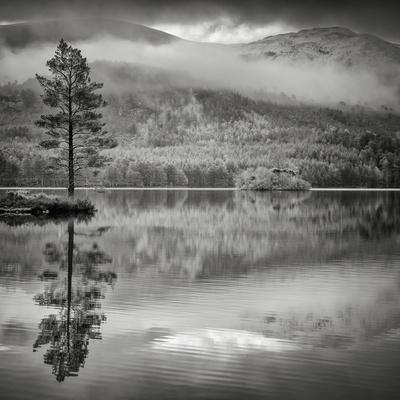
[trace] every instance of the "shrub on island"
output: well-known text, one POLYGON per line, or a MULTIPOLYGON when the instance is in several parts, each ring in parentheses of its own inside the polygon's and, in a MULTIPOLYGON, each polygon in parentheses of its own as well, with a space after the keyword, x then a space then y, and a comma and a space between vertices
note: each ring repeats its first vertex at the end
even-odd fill
POLYGON ((259 167, 254 169, 248 169, 239 174, 236 180, 236 186, 242 190, 263 190, 267 191, 284 190, 291 190, 296 191, 309 190, 311 186, 307 181, 297 177, 293 171, 285 169, 279 169, 275 168, 271 170, 264 167, 259 167))

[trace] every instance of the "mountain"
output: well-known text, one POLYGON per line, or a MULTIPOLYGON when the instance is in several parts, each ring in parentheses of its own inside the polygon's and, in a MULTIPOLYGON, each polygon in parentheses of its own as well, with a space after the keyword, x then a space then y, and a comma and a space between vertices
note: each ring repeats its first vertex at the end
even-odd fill
POLYGON ((360 66, 367 67, 377 70, 383 66, 387 69, 393 67, 400 68, 400 49, 398 45, 391 43, 372 35, 356 33, 346 28, 340 27, 330 27, 328 28, 315 28, 302 30, 298 32, 269 36, 257 41, 242 45, 237 45, 242 56, 249 60, 255 60, 266 59, 276 61, 288 61, 292 63, 317 62, 325 64, 334 62, 349 68, 360 66))
POLYGON ((88 57, 92 65, 97 61, 106 61, 115 63, 98 69, 100 81, 104 82, 107 88, 120 88, 125 92, 129 86, 133 91, 139 88, 149 90, 153 88, 201 87, 236 90, 257 98, 272 100, 275 95, 281 94, 301 101, 329 105, 344 102, 351 105, 358 104, 379 108, 384 106, 400 110, 400 48, 375 36, 355 33, 348 29, 340 27, 306 29, 298 32, 271 36, 252 43, 231 45, 193 42, 145 26, 113 19, 93 17, 21 23, 0 26, 0 82, 28 80, 36 72, 42 71, 51 49, 62 38, 89 53, 88 57), (137 64, 147 73, 138 73, 130 64, 137 64), (127 63, 123 68, 114 62, 127 63), (161 68, 166 71, 154 71, 153 67, 161 68), (140 80, 134 77, 140 75, 140 80))
POLYGON ((93 18, 78 18, 18 23, 0 26, 0 47, 18 50, 35 44, 56 43, 62 38, 68 41, 85 41, 105 36, 137 42, 143 42, 155 45, 160 45, 175 42, 181 42, 200 51, 211 48, 218 49, 232 49, 249 61, 257 60, 284 61, 295 64, 307 62, 317 62, 325 64, 334 62, 348 68, 362 66, 382 71, 382 66, 385 71, 400 67, 400 48, 398 44, 391 43, 372 35, 356 33, 346 28, 336 27, 306 29, 295 32, 270 36, 251 43, 232 45, 223 45, 207 43, 190 42, 167 33, 138 24, 107 18, 91 17, 93 18))
POLYGON ((62 38, 70 42, 84 41, 104 36, 113 36, 117 38, 122 39, 139 42, 144 42, 157 45, 170 43, 182 39, 164 32, 141 25, 118 20, 103 18, 76 18, 74 19, 55 20, 18 23, 0 26, 0 46, 15 50, 22 49, 35 44, 52 43, 56 43, 62 38))

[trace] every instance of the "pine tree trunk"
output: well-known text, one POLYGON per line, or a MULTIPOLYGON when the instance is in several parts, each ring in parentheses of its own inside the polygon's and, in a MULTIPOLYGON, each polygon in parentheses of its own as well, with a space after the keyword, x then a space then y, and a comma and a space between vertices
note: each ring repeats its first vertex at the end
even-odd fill
POLYGON ((74 162, 73 141, 73 137, 72 126, 70 123, 69 130, 69 160, 68 167, 69 177, 68 192, 68 196, 71 198, 75 197, 74 196, 74 162))
POLYGON ((68 97, 69 105, 68 109, 69 115, 69 125, 68 129, 69 137, 69 160, 68 165, 69 175, 68 196, 73 199, 74 195, 74 159, 73 136, 73 127, 71 117, 72 119, 72 97, 71 76, 71 72, 69 78, 68 97))

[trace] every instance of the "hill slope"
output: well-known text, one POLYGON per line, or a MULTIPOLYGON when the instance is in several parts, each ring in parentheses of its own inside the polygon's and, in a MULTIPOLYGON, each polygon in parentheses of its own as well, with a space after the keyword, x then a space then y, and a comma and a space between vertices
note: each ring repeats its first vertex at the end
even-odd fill
POLYGON ((181 39, 167 33, 141 25, 128 22, 104 18, 84 18, 80 19, 75 19, 55 20, 35 22, 26 22, 0 26, 0 46, 15 50, 25 48, 32 45, 47 43, 56 43, 62 38, 71 42, 89 40, 106 35, 126 40, 144 42, 156 45, 164 44, 181 39))
POLYGON ((315 62, 326 64, 334 62, 346 67, 367 66, 374 69, 400 67, 400 49, 399 45, 391 43, 372 35, 356 33, 346 28, 336 27, 306 29, 291 33, 269 36, 257 41, 245 44, 235 45, 224 45, 205 43, 189 42, 165 32, 150 28, 143 25, 107 18, 74 18, 76 19, 54 20, 18 23, 0 26, 0 46, 10 48, 14 50, 24 48, 35 44, 56 43, 62 38, 71 42, 92 40, 106 35, 135 42, 143 42, 155 45, 166 44, 179 41, 195 47, 200 51, 207 48, 226 49, 231 48, 250 61, 264 59, 272 61, 288 61, 292 63, 315 62))
POLYGON ((346 67, 355 67, 359 66, 366 67, 376 70, 381 69, 383 65, 387 71, 394 68, 399 73, 400 63, 400 47, 369 34, 359 34, 343 27, 331 27, 329 28, 319 28, 307 29, 292 33, 270 36, 258 41, 239 46, 241 54, 248 59, 254 60, 259 59, 266 59, 276 61, 288 61, 292 63, 317 62, 325 64, 334 62, 346 67))
MULTIPOLYGON (((98 142, 107 165, 103 165, 101 159, 89 157, 89 169, 79 179, 79 184, 92 184, 144 186, 160 186, 225 187, 232 186, 236 177, 244 170, 260 167, 289 169, 298 172, 298 176, 318 187, 346 186, 375 187, 400 187, 400 116, 389 113, 370 112, 360 107, 344 110, 304 106, 286 106, 263 101, 259 101, 228 91, 160 87, 153 91, 138 87, 135 91, 105 93, 108 106, 102 110, 107 129, 113 140, 98 142)), ((40 147, 39 143, 48 138, 33 123, 46 111, 38 95, 26 85, 11 84, 0 86, 0 185, 64 185, 66 180, 65 173, 53 164, 57 153, 40 147)), ((136 75, 141 72, 137 66, 136 75)))

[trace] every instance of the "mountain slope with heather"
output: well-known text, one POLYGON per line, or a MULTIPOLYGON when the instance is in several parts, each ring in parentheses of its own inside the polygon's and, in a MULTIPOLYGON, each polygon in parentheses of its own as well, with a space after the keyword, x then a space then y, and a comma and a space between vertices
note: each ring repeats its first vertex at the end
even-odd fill
POLYGON ((244 56, 251 58, 263 57, 272 60, 280 60, 284 59, 289 60, 294 63, 299 62, 307 62, 312 61, 325 63, 335 62, 347 67, 364 66, 368 66, 372 68, 382 65, 395 65, 400 66, 400 50, 398 46, 372 35, 356 33, 346 28, 338 27, 332 27, 328 28, 319 28, 307 29, 292 33, 282 34, 267 37, 258 41, 239 46, 244 56))

